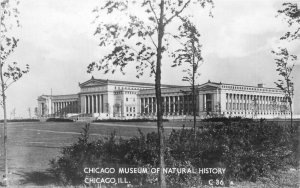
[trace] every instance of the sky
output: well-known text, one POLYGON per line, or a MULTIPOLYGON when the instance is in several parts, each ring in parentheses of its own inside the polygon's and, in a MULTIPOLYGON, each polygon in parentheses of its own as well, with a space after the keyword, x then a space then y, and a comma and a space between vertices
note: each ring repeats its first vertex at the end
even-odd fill
MULTIPOLYGON (((12 117, 11 112, 15 109, 15 117, 29 117, 29 107, 33 115, 33 110, 37 105, 37 97, 43 94, 59 94, 71 94, 80 92, 78 84, 87 81, 92 75, 96 78, 135 81, 154 83, 154 77, 150 78, 147 74, 138 80, 135 76, 135 70, 128 66, 125 76, 120 73, 105 75, 101 72, 95 72, 91 75, 86 72, 88 64, 101 58, 107 51, 99 47, 97 37, 93 35, 97 25, 92 23, 95 17, 92 11, 99 4, 100 0, 21 0, 19 6, 21 27, 15 29, 16 36, 20 39, 19 45, 11 56, 9 61, 17 61, 20 65, 30 64, 30 72, 15 83, 7 90, 8 118, 12 117)), ((246 1, 236 0, 214 0, 215 6, 212 10, 213 18, 208 16, 208 9, 190 9, 189 13, 194 15, 195 21, 201 34, 201 41, 203 45, 203 52, 204 62, 200 69, 201 77, 196 81, 201 84, 209 80, 217 82, 248 85, 256 85, 263 82, 266 87, 275 87, 274 81, 279 78, 271 51, 281 44, 278 39, 289 29, 282 19, 275 17, 284 0, 250 0, 246 1)), ((188 85, 182 81, 182 68, 170 68, 171 59, 164 59, 162 70, 162 84, 188 85)), ((300 97, 300 76, 300 64, 298 59, 294 71, 295 93, 296 91, 295 103, 299 105, 300 97)), ((300 58, 300 41, 294 41, 293 43, 285 44, 288 48, 300 58)), ((300 108, 296 105, 296 112, 300 115, 300 108)), ((4 117, 1 112, 0 118, 4 117)))

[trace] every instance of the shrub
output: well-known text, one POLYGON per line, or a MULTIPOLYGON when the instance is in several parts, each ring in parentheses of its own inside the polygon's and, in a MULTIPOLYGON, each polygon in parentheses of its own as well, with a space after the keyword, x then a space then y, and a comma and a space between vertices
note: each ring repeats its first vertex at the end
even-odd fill
MULTIPOLYGON (((238 122, 252 122, 255 120, 250 118, 245 118, 237 116, 238 117, 218 117, 208 118, 201 120, 204 122, 221 122, 225 123, 238 122)), ((263 120, 265 119, 260 119, 263 120)))
MULTIPOLYGON (((138 119, 99 119, 92 121, 95 122, 154 122, 158 121, 156 119, 140 118, 138 119)), ((170 121, 167 119, 163 119, 164 122, 170 121)))
MULTIPOLYGON (((11 119, 7 120, 7 122, 38 122, 41 120, 37 119, 11 119)), ((4 120, 0 120, 0 121, 2 124, 4 120)))
MULTIPOLYGON (((298 166, 299 146, 299 135, 297 126, 284 126, 276 124, 272 122, 255 122, 233 121, 235 122, 217 123, 207 123, 203 129, 198 129, 195 137, 192 129, 187 129, 173 130, 166 140, 166 167, 203 168, 207 167, 212 168, 216 167, 221 168, 226 168, 226 175, 212 175, 186 174, 167 174, 167 182, 170 187, 190 187, 199 185, 204 181, 208 179, 215 178, 226 180, 230 180, 241 181, 245 180, 256 181, 258 177, 268 176, 271 173, 281 169, 285 169, 289 165, 298 166)), ((51 161, 51 172, 58 178, 61 183, 75 185, 82 184, 85 176, 83 172, 83 167, 158 167, 159 161, 158 134, 153 132, 146 135, 139 130, 139 135, 128 139, 117 138, 113 132, 108 138, 90 142, 88 140, 88 123, 77 142, 71 146, 63 148, 62 152, 62 156, 51 161)), ((158 178, 157 174, 126 174, 125 177, 130 180, 133 185, 146 185, 152 183, 157 183, 158 178)), ((113 174, 114 178, 118 174, 113 174)))
POLYGON ((45 122, 73 122, 73 120, 72 119, 58 118, 49 118, 45 120, 47 121, 45 122))

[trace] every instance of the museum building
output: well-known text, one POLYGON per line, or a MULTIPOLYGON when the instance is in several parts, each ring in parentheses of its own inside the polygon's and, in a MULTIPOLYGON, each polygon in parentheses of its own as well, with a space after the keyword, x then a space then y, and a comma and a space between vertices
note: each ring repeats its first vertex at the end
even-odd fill
MULTIPOLYGON (((123 81, 118 80, 98 79, 93 78, 83 83, 79 83, 80 91, 78 94, 64 95, 43 95, 38 97, 38 109, 40 117, 67 117, 65 116, 91 117, 100 119, 105 118, 118 118, 122 119, 133 118, 155 118, 156 114, 156 108, 155 85, 150 83, 123 81)), ((256 86, 250 86, 219 83, 209 81, 201 85, 196 85, 196 106, 197 116, 201 117, 224 116, 222 117, 238 116, 252 118, 283 118, 290 113, 287 102, 282 91, 276 88, 267 88, 260 84, 256 86)), ((193 102, 191 92, 191 86, 166 85, 162 83, 161 91, 163 102, 163 112, 164 118, 179 118, 192 116, 193 108, 193 102)))

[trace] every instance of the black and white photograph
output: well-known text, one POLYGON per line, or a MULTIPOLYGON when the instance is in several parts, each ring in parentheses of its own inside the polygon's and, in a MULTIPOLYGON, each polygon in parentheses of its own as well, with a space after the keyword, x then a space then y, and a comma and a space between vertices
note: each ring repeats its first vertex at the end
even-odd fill
POLYGON ((245 188, 300 188, 300 0, 94 0, 0 0, 1 13, 0 66, 0 187, 69 188, 203 188, 222 187, 245 188))

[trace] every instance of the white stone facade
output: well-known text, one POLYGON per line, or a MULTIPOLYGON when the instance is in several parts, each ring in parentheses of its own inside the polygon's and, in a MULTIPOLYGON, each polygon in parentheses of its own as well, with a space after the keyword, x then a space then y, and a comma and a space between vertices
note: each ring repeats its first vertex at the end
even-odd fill
MULTIPOLYGON (((54 95, 56 96, 43 95, 38 98, 39 112, 41 116, 65 116, 68 114, 74 114, 99 118, 126 118, 155 117, 157 112, 154 84, 136 82, 96 79, 93 78, 83 83, 79 84, 80 90, 79 94, 69 95, 54 95)), ((283 93, 279 89, 273 88, 267 88, 260 84, 257 87, 231 84, 218 83, 207 81, 209 82, 196 87, 196 97, 195 99, 197 116, 202 117, 223 116, 227 117, 234 116, 238 116, 250 118, 274 118, 287 116, 290 112, 283 93)), ((163 100, 163 114, 165 118, 170 118, 188 116, 192 116, 193 112, 193 103, 190 86, 162 85, 161 89, 163 100)))

